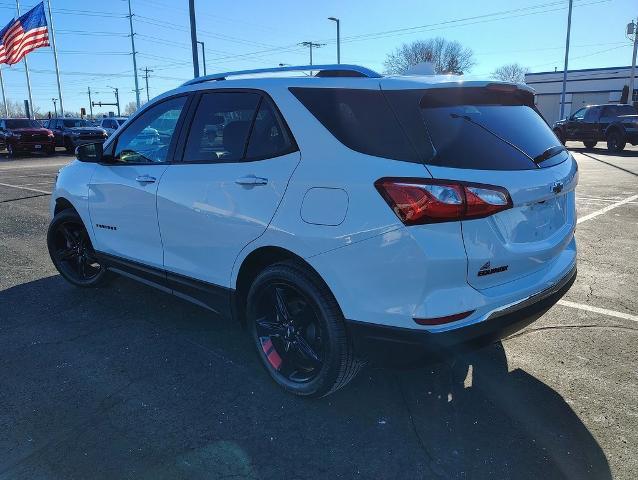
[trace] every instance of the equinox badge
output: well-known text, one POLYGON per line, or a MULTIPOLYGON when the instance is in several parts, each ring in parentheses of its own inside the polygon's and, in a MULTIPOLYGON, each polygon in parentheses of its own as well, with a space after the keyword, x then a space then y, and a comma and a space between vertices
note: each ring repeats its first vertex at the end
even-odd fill
POLYGON ((478 276, 484 276, 492 274, 506 271, 508 269, 508 265, 501 266, 492 268, 490 262, 486 262, 480 269, 478 273, 478 276))

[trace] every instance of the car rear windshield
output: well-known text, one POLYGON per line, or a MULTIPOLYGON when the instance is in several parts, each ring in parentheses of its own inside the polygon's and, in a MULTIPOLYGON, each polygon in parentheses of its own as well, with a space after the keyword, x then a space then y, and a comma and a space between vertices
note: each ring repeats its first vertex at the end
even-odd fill
POLYGON ((489 170, 522 170, 554 165, 568 159, 568 154, 534 106, 532 93, 512 87, 493 84, 486 87, 463 87, 404 90, 368 90, 321 88, 290 88, 292 92, 302 103, 338 140, 351 149, 374 156, 447 167, 489 170))
POLYGON ((421 112, 437 153, 429 163, 448 167, 493 170, 520 170, 537 168, 543 160, 548 161, 553 156, 552 164, 565 160, 567 155, 558 139, 534 107, 532 94, 521 90, 499 90, 497 85, 493 91, 489 88, 456 88, 426 90, 420 102, 421 112))
POLYGON ((42 128, 42 125, 38 122, 34 120, 24 119, 14 119, 10 120, 6 120, 6 128, 9 129, 35 128, 42 128))

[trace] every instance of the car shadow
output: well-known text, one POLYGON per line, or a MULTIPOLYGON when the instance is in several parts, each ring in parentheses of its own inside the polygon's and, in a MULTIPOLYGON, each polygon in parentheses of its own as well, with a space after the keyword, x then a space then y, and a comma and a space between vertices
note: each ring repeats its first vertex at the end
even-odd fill
POLYGON ((25 478, 285 478, 473 478, 550 479, 554 478, 611 479, 609 465, 598 443, 566 401, 554 390, 522 369, 509 371, 505 351, 500 343, 447 362, 411 370, 392 370, 367 366, 351 384, 327 398, 315 400, 297 398, 282 392, 266 375, 251 348, 245 331, 238 325, 217 318, 205 310, 126 279, 115 279, 109 287, 87 290, 71 287, 57 275, 0 291, 0 422, 0 477, 25 478))
POLYGON ((620 152, 612 152, 608 150, 604 144, 599 144, 593 148, 587 148, 582 145, 583 144, 574 146, 568 145, 568 150, 584 154, 589 154, 598 155, 606 157, 608 156, 615 157, 638 157, 638 150, 626 149, 620 152))

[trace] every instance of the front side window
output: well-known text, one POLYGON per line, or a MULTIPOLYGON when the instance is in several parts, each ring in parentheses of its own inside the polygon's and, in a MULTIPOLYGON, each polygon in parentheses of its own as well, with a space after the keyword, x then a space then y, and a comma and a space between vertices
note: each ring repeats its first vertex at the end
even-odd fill
POLYGON ((584 119, 587 122, 594 122, 598 120, 599 114, 601 110, 601 107, 590 107, 586 112, 584 119))
POLYGON ((572 115, 572 120, 583 120, 584 118, 586 109, 585 108, 581 108, 572 115))
POLYGON ((183 96, 164 101, 148 109, 132 122, 122 133, 117 140, 114 156, 116 161, 127 163, 160 163, 168 161, 168 154, 170 145, 187 98, 183 96))

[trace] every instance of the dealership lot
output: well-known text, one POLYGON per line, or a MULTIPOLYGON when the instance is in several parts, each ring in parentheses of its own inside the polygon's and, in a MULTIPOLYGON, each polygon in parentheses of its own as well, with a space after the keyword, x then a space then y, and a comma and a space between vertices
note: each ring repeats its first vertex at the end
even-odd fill
POLYGON ((635 366, 638 349, 638 288, 635 276, 638 266, 638 148, 630 146, 623 155, 610 155, 602 147, 588 152, 576 143, 572 149, 579 163, 578 211, 579 277, 562 302, 527 329, 490 348, 429 368, 404 371, 367 367, 351 385, 325 400, 301 400, 285 394, 264 375, 243 329, 190 304, 125 279, 117 279, 106 289, 86 291, 72 287, 62 280, 49 261, 45 243, 49 197, 56 171, 72 158, 65 156, 0 160, 0 479, 27 478, 417 478, 524 478, 631 479, 638 470, 638 377, 635 366))

